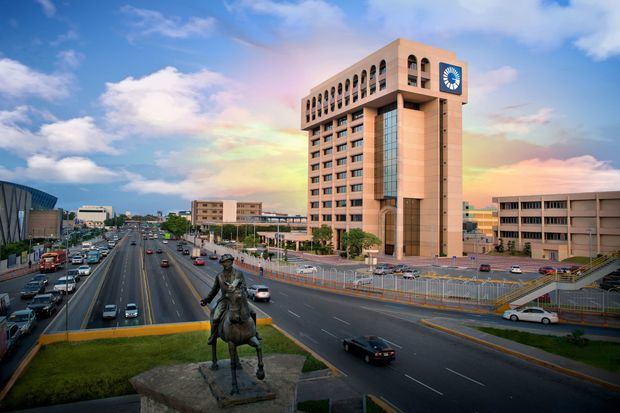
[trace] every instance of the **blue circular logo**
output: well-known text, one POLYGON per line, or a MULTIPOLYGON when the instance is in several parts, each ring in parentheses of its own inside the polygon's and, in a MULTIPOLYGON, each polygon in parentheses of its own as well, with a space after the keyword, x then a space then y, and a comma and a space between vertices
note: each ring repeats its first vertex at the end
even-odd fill
POLYGON ((454 66, 449 66, 444 69, 442 76, 442 79, 445 86, 451 90, 456 90, 459 86, 461 82, 461 77, 459 72, 454 66))

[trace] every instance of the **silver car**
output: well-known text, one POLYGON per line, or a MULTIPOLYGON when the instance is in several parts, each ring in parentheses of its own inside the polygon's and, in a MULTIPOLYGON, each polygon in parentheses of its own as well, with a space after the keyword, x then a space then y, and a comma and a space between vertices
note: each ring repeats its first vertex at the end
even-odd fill
POLYGON ((114 304, 107 304, 109 305, 105 305, 102 316, 104 320, 109 319, 115 319, 117 316, 117 311, 118 313, 117 306, 114 304))
POLYGON ((133 303, 129 303, 126 305, 125 312, 125 318, 137 318, 139 314, 137 304, 133 303))
POLYGON ((18 325, 22 335, 29 334, 34 328, 36 324, 36 316, 34 311, 30 309, 26 309, 22 310, 19 310, 12 313, 9 318, 9 322, 13 322, 18 325))
POLYGON ((254 301, 263 301, 270 302, 270 292, 268 287, 264 285, 251 285, 247 290, 247 296, 254 301))

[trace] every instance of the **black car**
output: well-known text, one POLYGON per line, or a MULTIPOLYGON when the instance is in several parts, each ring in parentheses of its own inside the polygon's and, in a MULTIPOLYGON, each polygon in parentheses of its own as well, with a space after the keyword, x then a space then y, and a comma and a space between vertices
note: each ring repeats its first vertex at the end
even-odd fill
POLYGON ((190 251, 188 249, 184 249, 183 251, 183 255, 190 255, 190 251))
POLYGON ((80 277, 79 270, 77 269, 70 269, 68 270, 67 271, 67 276, 71 276, 74 277, 76 282, 78 282, 80 281, 80 277))
POLYGON ((620 277, 609 275, 603 278, 599 283, 599 287, 604 290, 613 291, 620 291, 620 277))
POLYGON ((45 292, 45 284, 41 281, 30 281, 23 287, 20 293, 21 298, 31 298, 37 295, 45 292))
POLYGON ((183 246, 179 244, 178 243, 176 250, 180 252, 183 251, 183 246))
POLYGON ((214 253, 212 254, 211 254, 207 257, 211 260, 216 260, 218 259, 218 255, 214 253))
POLYGON ((56 304, 51 294, 39 294, 34 297, 32 301, 28 304, 28 308, 34 311, 39 319, 43 317, 50 317, 56 310, 56 304))
POLYGON ((158 248, 157 250, 156 248, 156 252, 157 254, 161 254, 163 253, 162 249, 158 248))
POLYGON ((132 241, 131 240, 130 245, 135 246, 136 245, 136 241, 132 241))
POLYGON ((38 274, 31 279, 31 281, 39 281, 43 282, 46 287, 48 284, 48 277, 44 274, 38 274))
POLYGON ((376 336, 361 336, 359 337, 343 339, 342 343, 345 351, 362 357, 366 363, 379 362, 389 363, 395 359, 395 350, 391 347, 383 340, 376 336))

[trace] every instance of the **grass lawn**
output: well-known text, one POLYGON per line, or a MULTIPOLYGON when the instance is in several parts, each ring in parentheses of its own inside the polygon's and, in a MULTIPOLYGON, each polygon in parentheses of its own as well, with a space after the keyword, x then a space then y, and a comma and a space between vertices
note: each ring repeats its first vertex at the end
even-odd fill
POLYGON ((566 258, 560 262, 573 263, 582 265, 586 265, 590 263, 590 258, 588 257, 579 256, 575 256, 574 257, 566 258))
POLYGON ((520 331, 499 329, 487 327, 475 327, 479 330, 497 336, 542 349, 542 350, 568 358, 610 371, 616 373, 620 373, 620 343, 607 342, 603 341, 590 341, 586 346, 578 346, 569 342, 563 337, 534 334, 520 331))
MULTIPOLYGON (((21 409, 25 408, 116 396, 135 393, 128 379, 155 366, 210 361, 210 348, 207 344, 208 332, 194 332, 173 335, 110 339, 71 343, 67 342, 56 343, 43 347, 2 403, 2 410, 21 409)), ((324 364, 299 347, 271 326, 258 326, 262 338, 263 354, 276 353, 307 355, 303 371, 312 371, 327 368, 324 364)), ((228 347, 221 339, 218 343, 218 359, 229 359, 228 347)), ((240 357, 256 355, 255 350, 249 346, 243 346, 238 349, 240 357)))

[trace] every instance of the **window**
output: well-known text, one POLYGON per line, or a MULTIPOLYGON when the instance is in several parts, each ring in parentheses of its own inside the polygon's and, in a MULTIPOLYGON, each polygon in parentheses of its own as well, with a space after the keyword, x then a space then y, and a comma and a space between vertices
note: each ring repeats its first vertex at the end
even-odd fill
POLYGON ((363 160, 363 156, 362 154, 358 154, 351 157, 351 161, 354 162, 359 162, 363 160))
POLYGON ((539 201, 528 201, 526 202, 521 202, 521 209, 540 209, 541 207, 541 202, 539 201))
POLYGON ((415 76, 409 75, 408 78, 408 85, 410 86, 417 87, 417 77, 415 76))
POLYGON ((326 201, 324 202, 323 203, 323 207, 326 208, 331 208, 332 206, 332 201, 326 201))
POLYGON ((417 71, 417 60, 415 56, 414 55, 410 55, 408 58, 408 69, 411 70, 417 71))
POLYGON ((337 146, 337 151, 339 152, 347 149, 347 144, 345 143, 346 144, 341 144, 337 146))
POLYGON ((336 221, 337 221, 341 222, 346 221, 346 214, 337 214, 336 217, 336 221))
POLYGON ((363 200, 361 199, 352 199, 351 201, 350 199, 350 204, 352 207, 361 206, 363 205, 363 200))
POLYGON ((330 123, 324 125, 324 131, 331 131, 333 129, 333 125, 330 121, 330 123))
POLYGON ((317 176, 313 176, 315 177, 311 177, 311 183, 319 183, 319 177, 317 176))
POLYGON ((362 189, 363 185, 361 184, 353 184, 355 185, 351 185, 351 192, 358 192, 362 191, 362 189))
POLYGON ((503 238, 518 238, 518 232, 516 231, 500 231, 500 237, 503 238))
POLYGON ((345 179, 346 177, 346 172, 340 172, 336 174, 336 178, 339 179, 345 179))
POLYGON ((356 120, 362 118, 363 116, 363 110, 359 110, 357 111, 352 113, 352 120, 356 120))
POLYGON ((312 130, 312 135, 314 136, 319 135, 320 131, 320 127, 317 127, 312 130))
POLYGON ((376 91, 376 84, 372 84, 370 87, 370 93, 371 95, 375 93, 376 91))
POLYGON ((343 117, 342 117, 337 120, 337 124, 338 126, 342 126, 347 124, 347 117, 345 116, 343 117))
POLYGON ((363 145, 363 139, 358 139, 360 140, 356 140, 351 143, 352 147, 353 148, 362 147, 363 145))
POLYGON ((371 81, 374 81, 376 77, 376 66, 372 65, 369 73, 370 75, 369 77, 371 81))
POLYGON ((430 63, 428 59, 427 58, 423 58, 421 61, 421 70, 422 72, 426 72, 430 74, 430 63))
POLYGON ((319 220, 319 216, 317 215, 311 215, 310 217, 311 221, 317 221, 319 220))
POLYGON ((545 217, 545 224, 550 225, 567 225, 567 217, 545 217))
POLYGON ((362 222, 362 214, 354 214, 350 215, 350 221, 355 222, 362 222))
POLYGON ((327 187, 329 188, 324 188, 323 190, 323 194, 328 195, 328 194, 332 194, 332 187, 327 187))
POLYGON ((385 60, 382 60, 379 67, 379 75, 385 75, 386 73, 386 64, 385 60))
POLYGON ((539 232, 530 232, 525 231, 521 232, 522 239, 540 239, 542 238, 542 234, 539 232))
POLYGON ((356 169, 351 171, 351 176, 354 177, 362 177, 363 175, 363 170, 361 169, 356 169))
MULTIPOLYGON (((380 92, 381 90, 385 90, 386 88, 386 81, 384 80, 380 80, 379 84, 379 88, 380 92)), ((372 93, 372 90, 371 91, 372 93)))
POLYGON ((319 189, 312 189, 311 192, 311 196, 315 196, 319 195, 319 189))
POLYGON ((336 203, 336 207, 346 207, 346 200, 337 200, 336 203))
POLYGON ((347 131, 345 130, 338 132, 337 135, 338 138, 342 138, 347 136, 347 131))
POLYGON ((346 193, 346 186, 340 186, 336 187, 337 194, 338 193, 346 193))
POLYGON ((331 161, 327 161, 323 163, 323 167, 326 168, 331 168, 333 164, 333 162, 331 161))
POLYGON ((503 224, 517 224, 518 222, 517 217, 500 217, 500 223, 503 224))
POLYGON ((318 170, 320 166, 320 164, 316 163, 317 164, 312 164, 311 166, 311 170, 314 171, 318 170))
POLYGON ((310 207, 311 209, 315 209, 319 207, 319 202, 317 201, 315 201, 310 203, 310 207))
POLYGON ((314 152, 311 155, 312 158, 316 158, 320 156, 320 152, 318 151, 314 152))
POLYGON ((333 150, 333 148, 331 147, 329 148, 327 148, 323 150, 324 155, 327 155, 332 154, 333 150))
POLYGON ((323 139, 325 143, 333 141, 332 140, 332 136, 331 134, 326 136, 323 139))
POLYGON ((548 209, 566 209, 567 207, 567 201, 545 201, 545 208, 548 209))
POLYGON ((320 144, 320 139, 315 139, 311 141, 311 145, 314 146, 316 146, 320 144))
POLYGON ((332 174, 327 174, 323 176, 323 181, 331 181, 332 179, 332 174))
POLYGON ((347 158, 341 158, 336 160, 338 166, 345 165, 346 165, 347 158))
POLYGON ((545 240, 551 240, 562 241, 566 241, 567 239, 567 234, 565 233, 559 233, 549 232, 545 232, 545 240))
POLYGON ((500 209, 503 210, 509 210, 518 209, 518 202, 503 202, 501 203, 500 204, 500 209))
POLYGON ((541 221, 541 217, 522 217, 521 220, 522 220, 522 224, 541 224, 542 220, 541 221))
POLYGON ((363 130, 363 124, 362 124, 352 127, 351 132, 354 133, 362 132, 363 130))
POLYGON ((322 215, 322 220, 324 221, 328 221, 328 222, 332 221, 332 215, 322 215))

